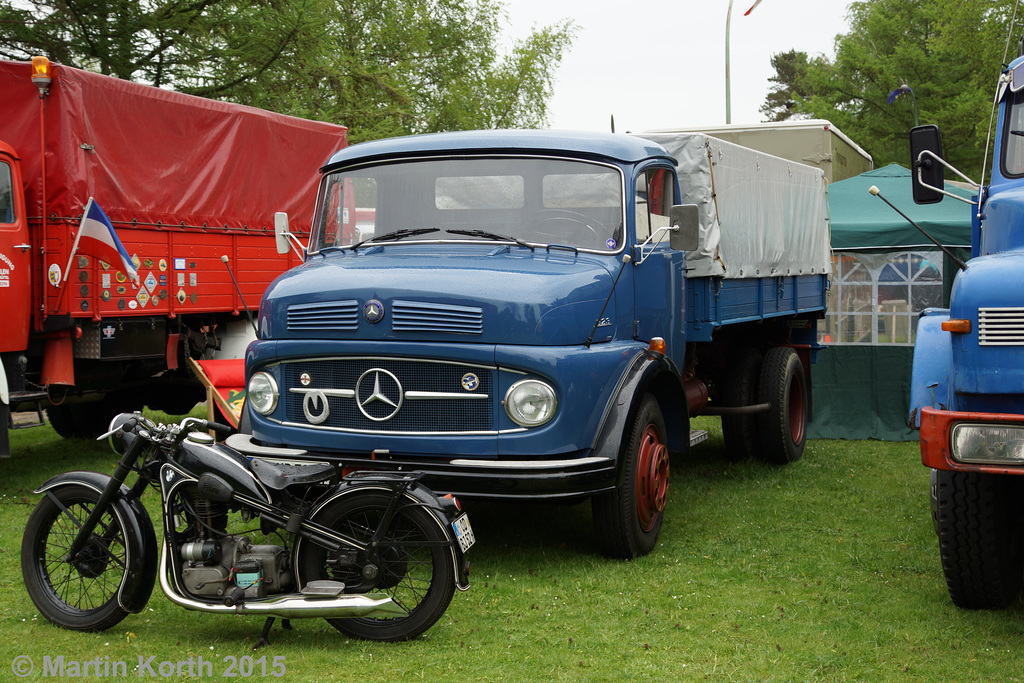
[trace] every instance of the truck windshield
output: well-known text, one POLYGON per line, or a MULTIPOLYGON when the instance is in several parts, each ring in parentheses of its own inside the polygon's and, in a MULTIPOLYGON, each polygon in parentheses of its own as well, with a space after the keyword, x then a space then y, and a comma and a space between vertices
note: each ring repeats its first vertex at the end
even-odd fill
POLYGON ((391 243, 399 241, 517 242, 540 246, 558 244, 589 251, 615 252, 621 248, 624 234, 623 181, 621 172, 614 166, 562 159, 511 157, 485 157, 477 158, 414 160, 346 169, 327 174, 321 184, 311 250, 372 244, 375 239, 391 243))

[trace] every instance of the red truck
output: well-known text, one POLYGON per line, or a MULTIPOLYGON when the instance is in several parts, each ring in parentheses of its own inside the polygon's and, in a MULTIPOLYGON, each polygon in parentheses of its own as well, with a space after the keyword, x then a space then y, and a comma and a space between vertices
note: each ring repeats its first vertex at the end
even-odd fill
MULTIPOLYGON (((225 338, 247 328, 244 303, 256 307, 265 288, 277 275, 300 262, 297 253, 279 255, 275 245, 274 212, 288 212, 291 233, 308 234, 317 179, 310 172, 346 143, 346 128, 191 96, 53 64, 40 57, 30 63, 0 61, 0 91, 5 95, 0 121, 0 360, 0 420, 13 428, 12 413, 33 411, 41 424, 44 408, 57 431, 65 437, 101 434, 112 414, 145 405, 171 413, 187 412, 206 395, 186 367, 186 358, 208 358, 225 349, 225 338), (73 246, 90 198, 104 211, 138 274, 132 280, 124 263, 110 263, 73 246)), ((0 432, 0 456, 11 454, 6 428, 0 432)))

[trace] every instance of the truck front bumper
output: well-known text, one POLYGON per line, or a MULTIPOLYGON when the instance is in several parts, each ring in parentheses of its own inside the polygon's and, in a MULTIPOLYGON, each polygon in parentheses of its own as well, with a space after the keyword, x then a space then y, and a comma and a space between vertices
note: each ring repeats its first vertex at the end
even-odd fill
POLYGON ((925 406, 920 413, 920 441, 922 464, 934 469, 1024 475, 1024 415, 939 410, 925 406))
POLYGON ((341 468, 342 472, 363 471, 421 472, 425 474, 424 485, 441 494, 451 493, 461 498, 481 498, 511 500, 531 500, 574 501, 615 489, 618 464, 612 459, 590 455, 515 460, 474 458, 459 456, 403 457, 377 451, 368 456, 352 453, 326 452, 260 445, 248 434, 237 434, 229 444, 246 455, 287 462, 329 462, 341 468))

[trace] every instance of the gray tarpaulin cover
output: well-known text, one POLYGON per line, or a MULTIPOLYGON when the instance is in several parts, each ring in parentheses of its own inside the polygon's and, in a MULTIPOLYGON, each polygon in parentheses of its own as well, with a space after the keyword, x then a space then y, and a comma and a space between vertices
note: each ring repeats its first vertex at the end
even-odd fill
POLYGON ((660 133, 641 133, 643 138, 662 144, 676 159, 683 204, 695 204, 700 208, 700 248, 687 254, 687 277, 718 276, 728 278, 749 278, 819 274, 832 272, 823 174, 821 170, 743 147, 699 133, 660 133))

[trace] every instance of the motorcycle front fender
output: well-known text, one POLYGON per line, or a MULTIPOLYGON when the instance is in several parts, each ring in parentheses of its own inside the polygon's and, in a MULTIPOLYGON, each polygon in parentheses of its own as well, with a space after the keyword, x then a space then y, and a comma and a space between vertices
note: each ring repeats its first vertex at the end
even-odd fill
MULTIPOLYGON (((113 513, 119 521, 124 531, 126 544, 127 571, 118 592, 118 604, 129 613, 138 613, 145 607, 152 592, 157 571, 158 549, 152 521, 138 497, 122 483, 111 503, 113 513)), ((80 486, 96 491, 98 496, 113 478, 104 474, 85 471, 74 471, 58 475, 45 482, 33 492, 39 495, 63 487, 80 486)))

